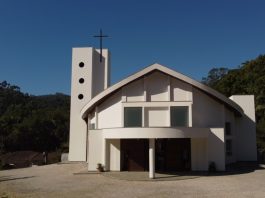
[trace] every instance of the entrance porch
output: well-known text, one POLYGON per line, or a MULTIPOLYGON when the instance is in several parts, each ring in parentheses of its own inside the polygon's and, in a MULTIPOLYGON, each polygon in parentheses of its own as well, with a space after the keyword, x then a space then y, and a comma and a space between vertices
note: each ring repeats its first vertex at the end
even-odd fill
POLYGON ((186 171, 203 171, 208 170, 209 162, 215 162, 217 170, 225 170, 224 136, 224 132, 223 128, 191 128, 123 128, 95 130, 90 130, 88 136, 88 170, 96 170, 97 164, 100 163, 104 166, 106 171, 149 171, 149 178, 155 178, 155 172, 186 171))
MULTIPOLYGON (((187 171, 191 170, 191 165, 190 138, 181 138, 179 139, 175 138, 173 139, 156 139, 155 142, 154 152, 155 154, 155 171, 158 172, 187 171)), ((149 139, 121 139, 121 171, 149 171, 149 139)))

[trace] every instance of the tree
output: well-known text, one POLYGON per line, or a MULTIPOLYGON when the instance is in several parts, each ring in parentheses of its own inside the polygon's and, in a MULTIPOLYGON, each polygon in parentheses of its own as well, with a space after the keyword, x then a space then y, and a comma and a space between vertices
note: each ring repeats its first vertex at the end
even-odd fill
POLYGON ((68 141, 69 127, 70 103, 70 97, 66 95, 58 93, 54 95, 36 96, 32 96, 22 93, 17 85, 12 85, 5 81, 0 83, 0 153, 21 150, 31 150, 43 152, 44 151, 54 151, 61 148, 61 145, 66 145, 68 141))
POLYGON ((229 68, 220 67, 222 68, 215 68, 211 69, 208 73, 208 76, 207 77, 202 79, 202 82, 207 85, 210 86, 214 86, 221 78, 227 74, 229 70, 227 69, 229 68))

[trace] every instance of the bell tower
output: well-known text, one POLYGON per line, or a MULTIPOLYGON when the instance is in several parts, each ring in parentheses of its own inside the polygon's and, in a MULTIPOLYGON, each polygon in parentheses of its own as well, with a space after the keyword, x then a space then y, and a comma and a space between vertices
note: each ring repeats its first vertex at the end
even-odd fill
POLYGON ((105 89, 109 87, 110 81, 110 52, 106 49, 95 49, 91 47, 86 47, 82 48, 73 48, 72 53, 72 66, 71 89, 71 99, 70 122, 70 128, 69 151, 69 161, 86 161, 87 141, 87 131, 88 127, 86 121, 82 119, 82 115, 80 113, 83 107, 95 96, 101 92, 105 89))

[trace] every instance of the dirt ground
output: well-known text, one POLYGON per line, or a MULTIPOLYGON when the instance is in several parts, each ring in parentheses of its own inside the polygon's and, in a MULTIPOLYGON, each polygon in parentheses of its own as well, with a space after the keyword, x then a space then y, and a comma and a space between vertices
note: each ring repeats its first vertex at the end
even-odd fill
POLYGON ((0 171, 0 198, 19 197, 62 197, 66 198, 81 197, 111 197, 115 198, 146 197, 194 197, 198 198, 203 197, 252 197, 256 197, 265 198, 265 169, 262 168, 245 171, 235 174, 224 174, 217 176, 203 176, 195 178, 183 180, 157 181, 128 181, 111 178, 97 173, 83 174, 73 174, 86 170, 86 164, 55 164, 51 165, 3 171, 0 171))

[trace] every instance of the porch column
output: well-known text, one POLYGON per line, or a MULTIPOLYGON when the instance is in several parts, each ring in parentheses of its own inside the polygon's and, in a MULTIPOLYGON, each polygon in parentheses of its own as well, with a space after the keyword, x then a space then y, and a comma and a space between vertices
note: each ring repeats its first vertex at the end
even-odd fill
POLYGON ((155 139, 149 139, 149 178, 155 178, 155 139))
POLYGON ((103 139, 102 152, 102 165, 103 165, 105 170, 108 171, 109 169, 109 146, 110 148, 109 143, 107 140, 108 139, 103 139))

